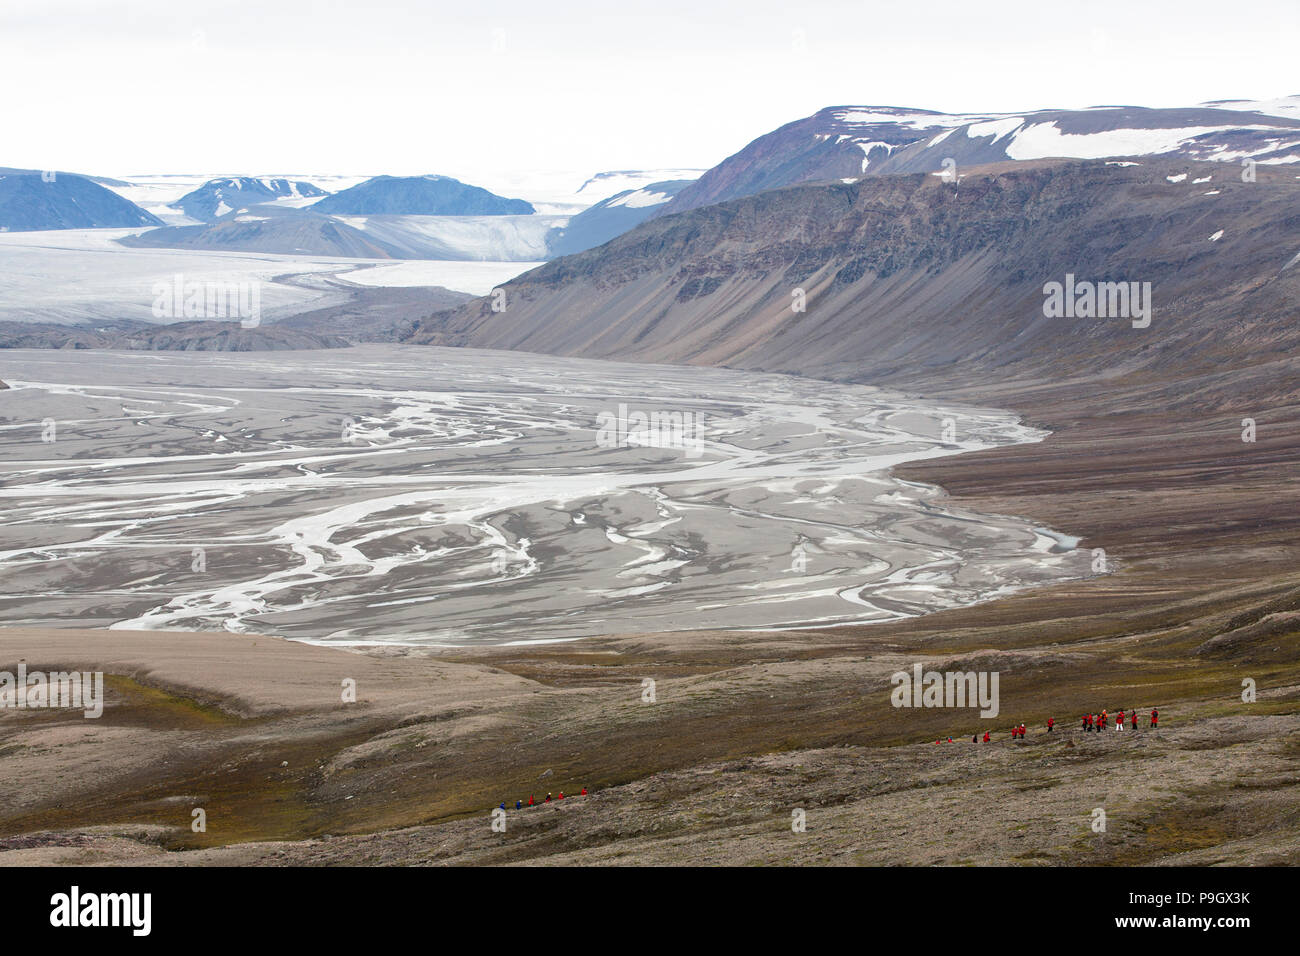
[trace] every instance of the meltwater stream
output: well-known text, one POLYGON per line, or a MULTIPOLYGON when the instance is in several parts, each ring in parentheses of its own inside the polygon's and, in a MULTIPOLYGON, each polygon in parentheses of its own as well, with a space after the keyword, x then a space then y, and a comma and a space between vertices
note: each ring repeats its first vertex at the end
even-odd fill
POLYGON ((398 346, 367 346, 313 353, 0 352, 0 454, 0 623, 268 633, 321 642, 436 644, 498 643, 644 631, 791 626, 888 621, 1087 573, 1088 559, 1068 539, 1015 518, 975 514, 950 507, 938 489, 893 479, 887 470, 896 463, 1042 438, 1007 412, 920 402, 868 387, 714 369, 632 365, 508 353, 398 346))

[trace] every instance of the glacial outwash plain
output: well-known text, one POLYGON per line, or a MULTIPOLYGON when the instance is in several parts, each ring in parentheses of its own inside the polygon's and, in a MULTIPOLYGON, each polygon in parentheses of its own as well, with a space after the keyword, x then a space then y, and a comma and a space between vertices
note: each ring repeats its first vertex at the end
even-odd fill
POLYGON ((736 155, 623 234, 497 283, 505 298, 452 296, 385 327, 386 339, 271 352, 177 351, 164 345, 0 350, 0 667, 105 673, 104 713, 0 708, 0 863, 189 865, 480 864, 1254 865, 1300 863, 1300 176, 1282 162, 1250 171, 1191 152, 1128 157, 965 160, 953 182, 929 169, 771 181, 760 150, 736 155), (895 707, 894 676, 914 668, 999 675, 997 715, 963 707, 895 707), (1149 318, 1046 315, 1044 285, 1078 280, 1150 282, 1149 318), (1084 714, 1137 713, 1137 729, 1085 733, 1084 714), (668 410, 680 417, 655 432, 634 415, 668 410))

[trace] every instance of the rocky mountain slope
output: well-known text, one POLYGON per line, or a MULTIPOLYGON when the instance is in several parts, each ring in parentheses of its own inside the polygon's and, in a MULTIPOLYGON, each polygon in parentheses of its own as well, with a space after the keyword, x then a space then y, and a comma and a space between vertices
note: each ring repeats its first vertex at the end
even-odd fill
POLYGON ((0 231, 20 231, 161 225, 161 220, 110 190, 86 177, 65 173, 44 173, 34 170, 0 169, 0 231))
POLYGON ((1082 110, 1046 110, 1020 114, 948 114, 927 110, 869 106, 829 107, 762 136, 700 177, 655 215, 669 214, 797 183, 899 173, 940 171, 948 160, 959 168, 1009 160, 1145 156, 1238 162, 1249 157, 1261 163, 1300 163, 1300 96, 1264 103, 1224 101, 1185 109, 1155 109, 1110 105, 1082 110))
POLYGON ((1128 375, 1263 361, 1300 343, 1300 181, 1289 167, 1259 167, 1257 182, 1242 182, 1237 170, 1219 163, 1043 161, 972 170, 957 184, 931 174, 870 177, 860 182, 797 186, 651 220, 598 249, 552 261, 505 284, 506 312, 493 312, 487 299, 427 319, 413 332, 412 341, 652 362, 722 365, 909 386, 957 365, 970 375, 1060 375, 1072 368, 1128 375), (1150 283, 1154 311, 1148 328, 1135 328, 1129 318, 1048 318, 1045 285, 1080 280, 1150 283))

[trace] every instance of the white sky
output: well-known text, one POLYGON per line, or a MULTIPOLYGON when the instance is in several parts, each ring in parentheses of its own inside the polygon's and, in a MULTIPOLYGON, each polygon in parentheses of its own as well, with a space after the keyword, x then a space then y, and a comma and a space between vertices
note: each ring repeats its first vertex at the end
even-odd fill
POLYGON ((530 173, 711 166, 766 131, 832 104, 900 105, 954 111, 1008 111, 1118 103, 1170 107, 1221 98, 1268 98, 1299 93, 1300 0, 1159 3, 1131 0, 936 3, 823 0, 720 2, 710 0, 245 0, 0 0, 0 79, 6 96, 0 119, 0 165, 115 175, 168 172, 395 174, 442 173, 468 180, 530 179, 530 173))

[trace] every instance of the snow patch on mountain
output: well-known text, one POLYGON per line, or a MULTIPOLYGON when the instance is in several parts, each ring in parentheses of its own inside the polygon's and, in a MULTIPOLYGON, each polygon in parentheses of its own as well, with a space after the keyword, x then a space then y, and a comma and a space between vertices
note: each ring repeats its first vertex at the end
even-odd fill
POLYGON ((1169 152, 1198 137, 1225 129, 1211 126, 1148 129, 1124 128, 1091 133, 1073 134, 1063 132, 1055 122, 1030 124, 1015 136, 1006 148, 1007 155, 1014 160, 1027 160, 1054 157, 1090 159, 1121 155, 1145 155, 1169 152))
POLYGON ((1004 119, 973 124, 966 128, 966 134, 968 138, 977 138, 987 136, 993 136, 995 142, 1005 136, 1019 129, 1024 123, 1024 117, 1015 116, 1004 119))
POLYGON ((887 107, 879 108, 843 108, 832 113, 835 118, 842 124, 866 126, 877 125, 893 125, 915 130, 925 130, 935 127, 947 127, 956 128, 975 123, 1004 118, 997 115, 974 115, 952 114, 891 108, 887 107))
POLYGON ((671 201, 672 195, 650 189, 638 189, 616 197, 609 200, 608 206, 624 206, 628 208, 641 208, 658 205, 671 201))
POLYGON ((861 169, 864 173, 869 166, 871 161, 871 154, 874 150, 882 148, 885 150, 887 156, 895 147, 896 145, 881 141, 871 141, 865 142, 859 141, 855 141, 858 146, 863 150, 864 156, 861 169))
POLYGON ((575 200, 583 201, 584 207, 590 207, 610 197, 630 190, 637 191, 658 182, 677 180, 695 180, 705 171, 701 169, 653 169, 649 170, 622 170, 597 173, 586 180, 573 195, 575 200))
POLYGON ((1266 100, 1223 100, 1206 102, 1200 105, 1210 108, 1259 113, 1265 115, 1300 119, 1300 94, 1266 100))

